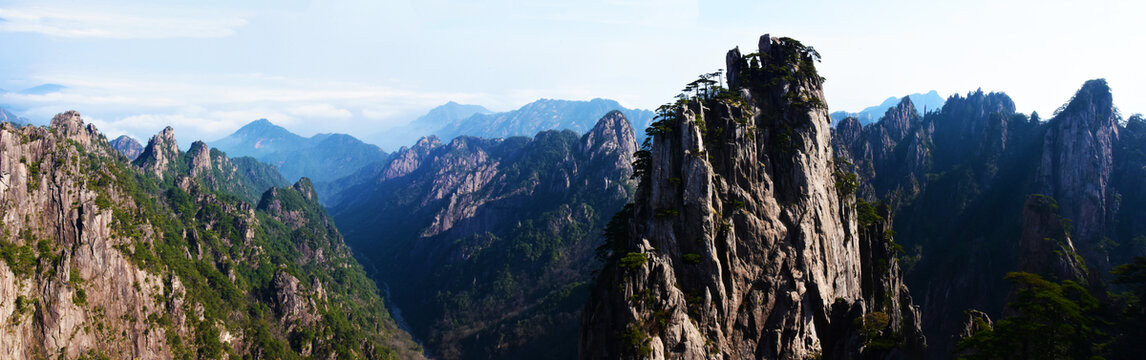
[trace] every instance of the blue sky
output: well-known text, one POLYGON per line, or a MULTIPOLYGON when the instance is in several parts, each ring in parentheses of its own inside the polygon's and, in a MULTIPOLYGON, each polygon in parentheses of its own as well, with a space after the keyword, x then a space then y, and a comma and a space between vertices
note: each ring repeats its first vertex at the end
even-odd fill
POLYGON ((221 138, 249 121, 265 117, 303 135, 338 131, 366 137, 407 121, 446 101, 480 104, 495 110, 509 110, 539 98, 580 99, 613 98, 630 107, 652 108, 668 100, 695 75, 723 67, 724 52, 735 46, 752 47, 761 33, 789 36, 815 47, 824 56, 818 70, 828 79, 825 88, 830 109, 855 111, 892 97, 935 89, 945 96, 977 89, 1008 92, 1022 111, 1049 115, 1087 79, 1107 77, 1123 114, 1146 112, 1146 73, 1143 69, 1146 7, 1132 1, 969 1, 949 2, 897 1, 574 1, 337 1, 110 1, 0 1, 0 88, 15 92, 44 83, 64 84, 65 90, 43 94, 5 93, 0 102, 41 123, 62 110, 77 109, 109 135, 128 134, 143 140, 167 125, 174 126, 181 143, 221 138))

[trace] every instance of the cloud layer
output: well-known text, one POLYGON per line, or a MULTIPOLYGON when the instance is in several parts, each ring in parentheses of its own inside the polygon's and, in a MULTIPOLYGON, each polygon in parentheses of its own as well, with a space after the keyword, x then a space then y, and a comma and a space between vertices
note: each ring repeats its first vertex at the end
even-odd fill
POLYGON ((237 17, 218 17, 169 13, 155 13, 151 14, 124 12, 85 11, 72 8, 56 8, 31 7, 27 8, 0 8, 0 31, 39 34, 53 37, 74 38, 137 39, 200 38, 216 38, 234 35, 237 29, 247 24, 245 19, 237 17))
POLYGON ((214 140, 224 137, 248 122, 264 118, 304 135, 322 132, 349 132, 363 137, 362 129, 383 129, 402 124, 429 108, 451 100, 464 102, 488 99, 486 95, 458 93, 418 92, 374 85, 266 76, 258 74, 241 74, 192 80, 166 75, 118 74, 109 76, 85 75, 64 75, 39 79, 45 82, 69 84, 60 91, 43 94, 6 93, 0 96, 0 104, 10 104, 34 122, 43 123, 57 113, 72 109, 78 110, 110 137, 125 134, 143 140, 166 126, 174 126, 179 142, 186 145, 195 140, 214 140))

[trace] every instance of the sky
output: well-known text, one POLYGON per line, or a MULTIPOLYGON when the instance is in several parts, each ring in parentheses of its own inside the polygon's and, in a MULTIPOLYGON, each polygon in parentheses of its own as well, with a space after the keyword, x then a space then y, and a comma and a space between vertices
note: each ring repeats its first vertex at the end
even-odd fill
POLYGON ((349 1, 345 0, 161 1, 0 1, 0 90, 0 105, 38 123, 46 123, 54 114, 75 108, 110 137, 126 134, 143 141, 167 125, 174 126, 180 144, 222 138, 249 122, 263 117, 302 135, 342 131, 365 139, 407 122, 448 101, 483 105, 494 111, 512 110, 540 98, 582 100, 609 97, 628 107, 651 109, 668 101, 699 74, 724 68, 724 53, 734 47, 753 49, 760 35, 788 36, 815 47, 823 57, 817 68, 826 79, 825 92, 830 110, 858 111, 890 97, 935 90, 944 96, 976 90, 1007 92, 1022 112, 1038 111, 1044 118, 1069 99, 1086 79, 1107 78, 1123 115, 1146 111, 1146 25, 1142 21, 1146 8, 1141 1, 922 1, 542 0, 423 0, 349 1), (44 84, 59 84, 64 88, 20 92, 44 84))

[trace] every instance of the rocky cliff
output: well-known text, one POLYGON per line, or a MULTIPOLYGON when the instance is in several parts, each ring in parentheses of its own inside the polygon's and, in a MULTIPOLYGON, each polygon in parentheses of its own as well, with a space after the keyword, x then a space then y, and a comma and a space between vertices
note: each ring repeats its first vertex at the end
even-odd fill
POLYGON ((869 201, 886 202, 897 219, 894 228, 903 247, 907 280, 921 302, 932 356, 947 356, 954 348, 949 340, 962 325, 962 311, 969 308, 987 309, 990 314, 999 314, 1011 285, 1002 278, 1006 272, 1015 270, 1024 200, 1033 183, 1042 134, 1037 121, 1032 122, 1024 115, 1014 113, 1014 104, 1005 94, 976 92, 950 97, 942 108, 917 117, 906 111, 908 100, 903 100, 877 123, 862 127, 853 120, 845 120, 835 128, 834 145, 843 171, 857 173, 859 195, 869 201), (975 269, 967 272, 952 272, 952 268, 975 269))
POLYGON ((1085 263, 1077 253, 1071 239, 1070 222, 1059 215, 1059 205, 1054 199, 1044 195, 1032 195, 1025 201, 1022 224, 1023 232, 1020 240, 1018 270, 1039 275, 1053 281, 1069 280, 1086 284, 1089 278, 1085 263))
MULTIPOLYGON (((188 174, 155 170, 176 167, 177 151, 169 128, 153 139, 142 170, 129 164, 92 125, 85 125, 77 112, 58 114, 47 128, 0 125, 0 229, 0 317, 5 334, 0 340, 8 358, 178 358, 417 357, 415 346, 393 325, 374 289, 314 200, 293 202, 294 217, 257 209, 230 194, 210 190, 188 174), (293 218, 313 219, 300 227, 293 218)), ((279 193, 300 191, 280 188, 279 193)))
POLYGON ((620 209, 632 196, 631 157, 637 146, 633 130, 621 112, 608 112, 583 136, 570 131, 544 131, 531 138, 482 139, 462 136, 443 144, 435 137, 422 138, 415 146, 398 151, 387 165, 367 169, 370 175, 355 176, 364 182, 348 188, 332 212, 351 245, 379 268, 376 277, 388 284, 395 303, 435 358, 569 358, 576 357, 577 319, 588 292, 587 283, 596 264, 594 249, 602 243, 601 234, 606 218, 620 209))
POLYGON ((150 139, 139 156, 132 163, 153 174, 162 180, 166 177, 170 178, 169 171, 178 171, 179 167, 180 150, 174 137, 174 129, 168 126, 150 139))
POLYGON ((1072 220, 1075 227, 1074 237, 1083 256, 1100 269, 1111 268, 1108 252, 1113 249, 1105 243, 1111 233, 1113 222, 1112 216, 1118 212, 1110 182, 1113 166, 1113 150, 1118 139, 1119 127, 1110 89, 1104 80, 1087 81, 1055 118, 1049 122, 1043 145, 1043 151, 1038 173, 1041 192, 1058 200, 1063 216, 1072 220))
MULTIPOLYGON (((965 328, 961 314, 966 309, 979 309, 992 317, 1000 318, 1013 285, 1004 278, 1009 271, 1026 271, 1052 279, 1086 282, 1100 294, 1104 275, 1115 265, 1130 261, 1132 256, 1146 253, 1146 227, 1140 226, 1144 213, 1146 162, 1141 116, 1131 116, 1124 124, 1112 102, 1111 91, 1103 79, 1089 81, 1047 121, 1014 112, 1015 104, 1005 94, 976 92, 950 97, 942 109, 924 115, 918 133, 923 150, 918 152, 868 135, 887 127, 900 128, 901 123, 890 113, 879 123, 864 127, 845 119, 836 129, 835 146, 840 156, 855 165, 848 170, 857 172, 861 196, 890 203, 898 220, 895 228, 906 251, 907 279, 923 303, 924 319, 934 356, 947 356, 955 347, 949 340, 965 328), (930 162, 887 162, 877 167, 879 153, 907 154, 930 153, 930 162), (896 191, 907 174, 915 174, 919 191, 914 194, 896 191), (953 267, 969 271, 952 272, 953 267)), ((910 159, 914 157, 896 155, 891 158, 910 159)))
POLYGON ((889 108, 878 122, 863 128, 855 118, 846 118, 834 129, 833 146, 844 170, 857 174, 859 178, 859 196, 874 201, 878 199, 893 202, 912 199, 921 191, 925 181, 924 176, 932 161, 931 146, 931 136, 932 128, 929 123, 925 123, 909 98, 905 96, 896 106, 889 108))
MULTIPOLYGON (((852 194, 839 188, 847 181, 836 175, 828 115, 823 101, 822 80, 813 68, 819 54, 793 39, 762 36, 759 51, 745 56, 733 49, 727 56, 729 90, 706 91, 664 108, 650 130, 652 142, 637 155, 635 171, 641 178, 634 206, 610 222, 606 249, 611 253, 582 316, 580 358, 706 359, 711 358, 854 358, 866 353, 873 356, 898 346, 898 339, 885 349, 870 342, 885 332, 891 318, 899 320, 894 326, 918 329, 918 324, 900 312, 914 307, 868 304, 864 296, 878 284, 891 288, 893 299, 906 290, 896 281, 875 280, 893 271, 894 257, 881 260, 890 267, 864 266, 865 258, 852 194)), ((868 239, 867 252, 880 248, 868 239)))

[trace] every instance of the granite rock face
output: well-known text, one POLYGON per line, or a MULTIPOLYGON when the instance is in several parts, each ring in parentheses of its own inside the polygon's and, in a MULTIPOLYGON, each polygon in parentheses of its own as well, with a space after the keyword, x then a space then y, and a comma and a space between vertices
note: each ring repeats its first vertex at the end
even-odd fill
POLYGON ((219 164, 198 142, 188 157, 180 158, 170 128, 154 138, 143 169, 129 164, 92 125, 85 125, 77 112, 57 114, 49 128, 0 124, 0 256, 0 311, 4 331, 0 344, 6 359, 70 358, 139 358, 143 359, 312 356, 419 357, 414 345, 390 320, 379 298, 310 190, 308 194, 297 188, 276 189, 279 195, 295 199, 282 205, 308 225, 291 228, 286 217, 261 211, 225 192, 208 188, 185 170, 205 171, 219 164), (330 322, 340 322, 339 334, 306 338, 303 334, 332 333, 330 322), (332 280, 335 275, 360 287, 352 290, 332 280), (356 316, 328 310, 337 308, 356 316))
POLYGON ((1013 286, 1003 278, 1010 271, 1027 271, 1048 277, 1099 285, 1102 281, 1095 276, 1146 251, 1141 239, 1146 232, 1141 220, 1146 213, 1144 183, 1143 120, 1133 116, 1122 125, 1105 80, 1099 79, 1088 81, 1049 121, 1015 112, 1015 104, 1006 94, 977 91, 950 97, 941 110, 930 112, 901 140, 893 140, 904 122, 891 111, 878 123, 863 127, 845 118, 835 129, 835 146, 843 169, 857 174, 860 197, 888 203, 899 218, 895 229, 909 254, 908 280, 922 304, 933 356, 946 356, 956 349, 952 340, 962 328, 962 311, 975 308, 996 317, 1004 315, 1004 303, 1013 286), (953 273, 952 268, 971 269, 953 273))
POLYGON ((1092 80, 1085 83, 1059 115, 1050 122, 1045 137, 1042 156, 1038 174, 1042 192, 1054 198, 1058 201, 1063 216, 1072 220, 1076 230, 1074 237, 1081 253, 1090 263, 1100 269, 1110 268, 1108 248, 1103 248, 1102 240, 1110 235, 1113 223, 1112 218, 1118 211, 1112 198, 1115 191, 1109 186, 1113 168, 1113 150, 1119 136, 1119 127, 1110 89, 1104 80, 1092 80))
POLYGON ((174 169, 180 156, 178 145, 174 137, 174 129, 168 126, 149 140, 142 153, 132 163, 154 174, 162 180, 169 169, 174 169))
MULTIPOLYGON (((0 262, 0 318, 5 319, 6 333, 0 337, 0 347, 7 349, 5 356, 15 359, 37 358, 42 356, 76 358, 90 349, 99 349, 101 353, 120 358, 159 356, 170 352, 165 329, 152 329, 144 322, 130 319, 145 319, 152 312, 173 312, 170 305, 182 296, 170 279, 146 272, 131 263, 115 246, 123 241, 112 229, 112 211, 96 205, 97 191, 88 186, 84 178, 67 175, 87 172, 78 160, 80 153, 76 147, 63 145, 67 139, 73 141, 91 153, 106 156, 114 152, 93 125, 84 126, 78 113, 71 111, 55 116, 49 129, 34 127, 15 129, 6 124, 0 130, 0 196, 3 229, 0 243, 33 258, 24 261, 0 262), (97 329, 92 325, 97 322, 104 325, 97 329), (98 312, 89 306, 99 304, 98 312)), ((126 201, 123 193, 112 187, 107 193, 111 201, 126 201)), ((146 240, 155 234, 144 229, 140 235, 146 240)), ((185 329, 177 328, 175 336, 188 336, 185 329)))
POLYGON ((866 273, 853 196, 838 190, 828 115, 823 103, 822 80, 814 71, 815 51, 787 38, 775 38, 762 36, 757 55, 747 57, 732 49, 727 56, 730 90, 722 94, 680 101, 654 125, 651 146, 638 154, 635 172, 642 176, 632 212, 613 219, 621 227, 608 240, 614 250, 582 315, 581 358, 703 359, 718 358, 855 358, 864 353, 863 340, 857 340, 855 318, 872 312, 865 303, 865 279, 899 289, 898 280, 884 282, 882 274, 866 273))
POLYGON ((1030 195, 1025 203, 1023 215, 1023 231, 1019 246, 1019 263, 1018 270, 1039 275, 1057 282, 1069 280, 1085 284, 1089 279, 1087 268, 1081 261, 1072 242, 1067 220, 1059 215, 1060 207, 1054 199, 1043 195, 1030 195))

